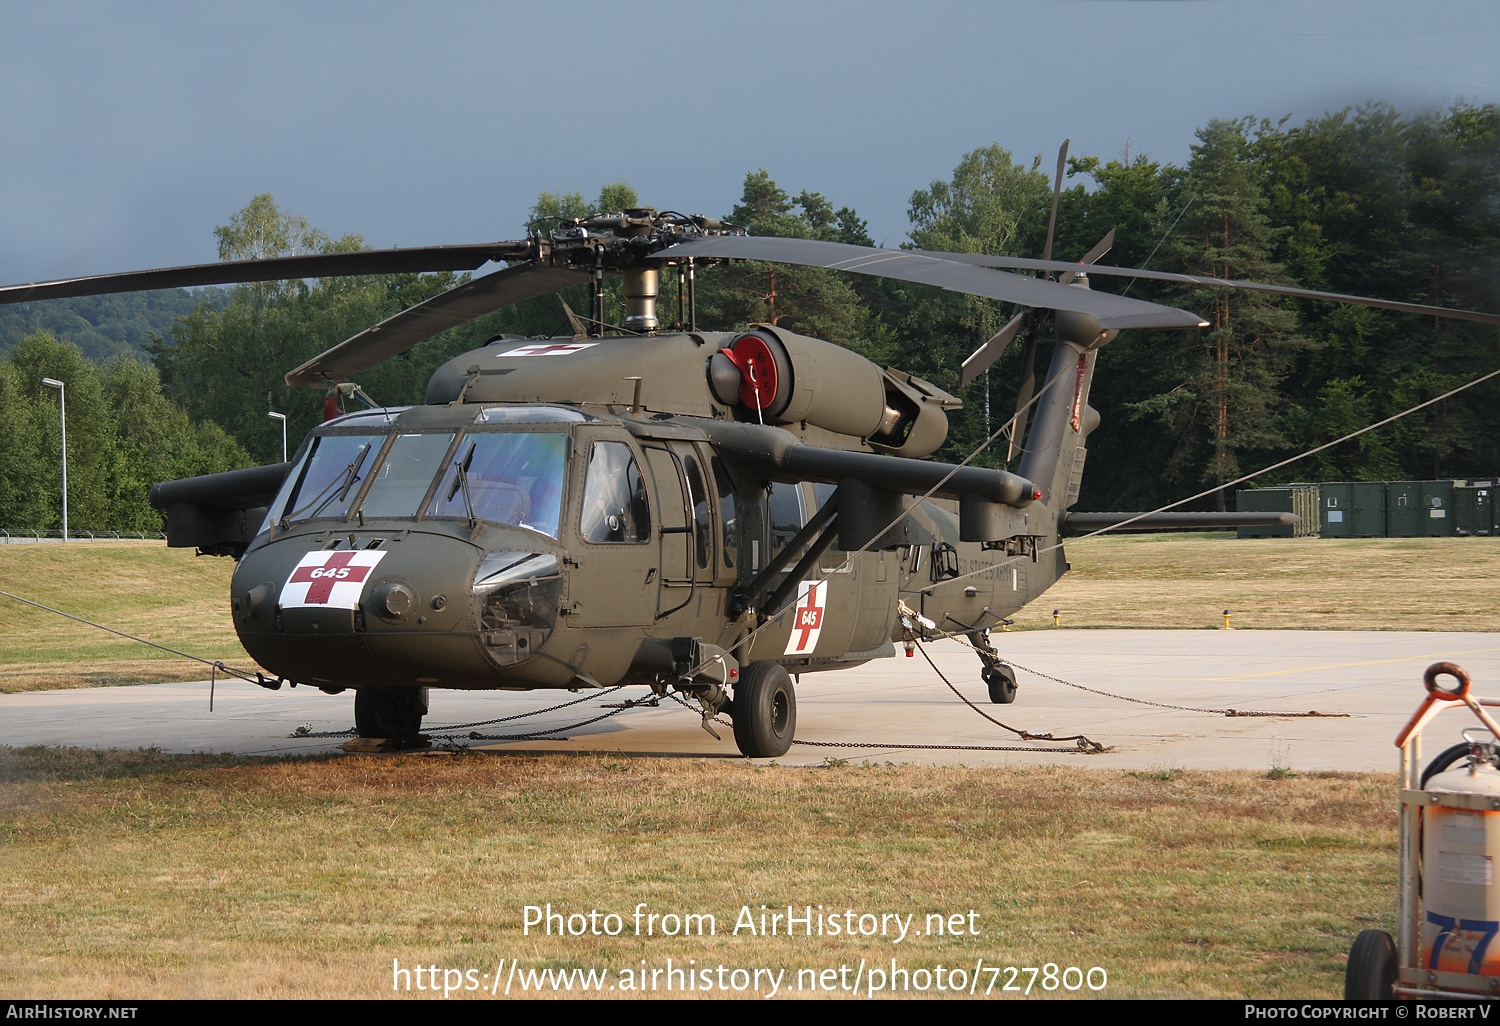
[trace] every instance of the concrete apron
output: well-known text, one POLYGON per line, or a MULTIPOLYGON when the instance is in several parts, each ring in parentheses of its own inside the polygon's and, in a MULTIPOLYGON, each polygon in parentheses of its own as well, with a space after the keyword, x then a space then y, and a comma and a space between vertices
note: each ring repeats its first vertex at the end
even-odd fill
MULTIPOLYGON (((818 764, 829 758, 882 762, 997 766, 1045 764, 1128 769, 1208 768, 1395 771, 1395 735, 1425 697, 1420 674, 1432 662, 1450 660, 1468 669, 1477 695, 1500 697, 1500 633, 1078 630, 1058 629, 993 635, 996 648, 1017 667, 1019 695, 1014 705, 990 705, 974 653, 952 640, 926 646, 935 663, 974 703, 997 720, 1035 733, 1080 734, 1113 750, 1100 754, 900 748, 896 745, 1038 747, 982 719, 951 693, 921 656, 875 661, 853 670, 807 675, 797 684, 799 741, 861 742, 859 749, 794 745, 781 764, 818 764), (1233 717, 1159 708, 1084 691, 1039 677, 1034 671, 1132 699, 1217 709, 1350 713, 1350 718, 1233 717)), ((290 736, 304 723, 315 733, 352 727, 353 692, 331 697, 309 688, 271 692, 240 681, 218 681, 212 713, 207 682, 0 694, 0 744, 278 755, 335 753, 344 740, 290 736)), ((537 741, 471 741, 467 733, 515 734, 577 723, 606 711, 604 704, 648 696, 646 688, 632 688, 540 716, 452 732, 475 752, 602 752, 683 757, 740 758, 728 727, 717 742, 702 729, 698 715, 669 700, 537 741)), ((426 730, 542 709, 581 696, 560 692, 432 692, 426 730)), ((1426 757, 1460 740, 1459 731, 1477 722, 1470 712, 1448 712, 1426 733, 1426 757)))

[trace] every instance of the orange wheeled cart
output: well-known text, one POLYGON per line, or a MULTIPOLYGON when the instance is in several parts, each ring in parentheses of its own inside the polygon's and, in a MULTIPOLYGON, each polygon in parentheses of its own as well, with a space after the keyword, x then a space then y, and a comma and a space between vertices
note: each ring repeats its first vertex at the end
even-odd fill
POLYGON ((1487 708, 1500 708, 1500 700, 1471 696, 1469 676, 1460 666, 1444 662, 1431 665, 1424 674, 1427 697, 1395 741, 1401 752, 1400 866, 1397 938, 1381 930, 1364 930, 1353 943, 1346 972, 1345 997, 1350 1000, 1405 998, 1500 998, 1500 883, 1494 878, 1500 850, 1500 727, 1487 708), (1482 724, 1463 731, 1464 742, 1444 751, 1418 776, 1421 733, 1440 713, 1466 707, 1482 724), (1445 676, 1458 682, 1450 690, 1439 685, 1445 676))

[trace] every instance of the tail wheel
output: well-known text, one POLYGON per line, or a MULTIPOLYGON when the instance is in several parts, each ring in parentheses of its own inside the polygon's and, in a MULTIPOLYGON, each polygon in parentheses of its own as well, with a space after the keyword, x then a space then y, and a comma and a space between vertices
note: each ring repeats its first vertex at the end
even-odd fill
POLYGON ((1344 996, 1346 1001, 1363 1000, 1392 1000, 1394 996, 1393 986, 1397 978, 1399 957, 1395 943, 1389 934, 1384 931, 1371 929, 1361 932, 1353 943, 1347 965, 1344 996))
POLYGON ((1015 701, 1018 687, 1014 670, 1009 665, 1000 664, 994 668, 985 667, 980 674, 988 686, 990 701, 995 704, 1010 704, 1015 701))
POLYGON ((746 667, 735 689, 732 710, 735 739, 741 753, 750 758, 778 757, 788 752, 794 736, 796 724, 796 702, 792 679, 783 666, 772 661, 755 661, 746 667))
POLYGON ((426 688, 400 687, 358 688, 355 697, 355 712, 356 730, 361 737, 390 739, 405 742, 415 741, 419 737, 422 719, 427 711, 426 688))

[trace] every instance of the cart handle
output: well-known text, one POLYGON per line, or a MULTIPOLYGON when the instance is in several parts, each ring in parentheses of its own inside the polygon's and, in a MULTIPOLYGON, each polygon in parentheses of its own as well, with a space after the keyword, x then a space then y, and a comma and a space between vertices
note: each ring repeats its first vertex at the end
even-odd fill
POLYGON ((1395 746, 1405 749, 1410 740, 1441 712, 1458 704, 1466 704, 1490 732, 1500 739, 1500 725, 1483 709, 1483 705, 1500 705, 1495 699, 1476 699, 1470 693, 1471 679, 1463 668, 1451 662, 1439 662, 1428 667, 1423 676, 1428 696, 1397 737, 1395 746), (1438 678, 1445 675, 1454 677, 1458 684, 1451 690, 1439 686, 1438 678))
POLYGON ((1424 672, 1423 679, 1430 696, 1439 700, 1454 701, 1466 701, 1471 685, 1471 679, 1463 668, 1451 662, 1439 662, 1433 664, 1424 672), (1438 678, 1444 675, 1455 677, 1457 684, 1453 690, 1447 690, 1439 686, 1438 678))

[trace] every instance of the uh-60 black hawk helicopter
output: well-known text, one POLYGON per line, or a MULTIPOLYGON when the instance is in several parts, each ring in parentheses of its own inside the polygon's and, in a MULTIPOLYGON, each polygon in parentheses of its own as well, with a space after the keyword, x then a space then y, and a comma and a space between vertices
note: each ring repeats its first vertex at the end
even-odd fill
MULTIPOLYGON (((1194 313, 1089 290, 1081 263, 866 248, 807 240, 753 237, 714 219, 639 209, 569 220, 519 242, 276 258, 0 288, 0 301, 289 278, 476 268, 490 260, 512 262, 368 329, 287 374, 289 384, 351 390, 346 378, 462 321, 582 282, 591 286, 591 316, 569 338, 500 338, 445 363, 431 378, 423 406, 369 409, 328 419, 305 439, 292 462, 159 484, 151 500, 167 517, 168 544, 234 556, 232 620, 249 655, 281 678, 335 693, 352 688, 360 734, 417 744, 429 689, 583 689, 634 683, 691 695, 709 717, 727 711, 745 756, 780 756, 792 742, 797 717, 792 674, 841 668, 892 655, 904 632, 965 634, 975 645, 994 702, 1015 700, 1015 675, 988 642, 988 629, 1042 594, 1067 570, 1059 540, 1066 531, 1120 523, 1136 514, 1074 514, 1088 437, 1100 420, 1088 402, 1097 353, 1120 329, 1204 327, 1194 313), (1039 326, 1050 319, 1057 339, 1016 473, 932 461, 959 401, 933 384, 826 342, 767 325, 726 333, 698 329, 694 301, 695 269, 726 258, 779 261, 889 277, 1017 303, 1018 315, 964 364, 967 382, 1021 335, 1028 380, 1039 326), (603 281, 624 275, 625 330, 604 334, 603 281), (663 331, 656 304, 661 273, 680 276, 679 328, 663 331), (1006 273, 1000 266, 1061 273, 1061 281, 1006 273)), ((1093 266, 1095 272, 1202 281, 1500 323, 1500 317, 1213 279, 1093 266)), ((1158 514, 1137 527, 1291 522, 1289 514, 1158 514)), ((1023 424, 1035 384, 1023 379, 1016 426, 1023 424)))

